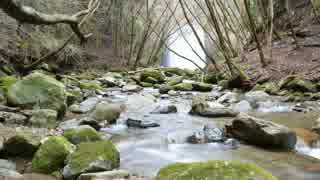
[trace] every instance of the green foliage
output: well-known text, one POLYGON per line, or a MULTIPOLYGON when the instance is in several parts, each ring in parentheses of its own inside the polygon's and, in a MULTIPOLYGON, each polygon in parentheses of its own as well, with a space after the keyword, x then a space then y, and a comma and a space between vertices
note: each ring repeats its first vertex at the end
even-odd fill
POLYGON ((7 92, 8 88, 12 85, 16 83, 18 80, 16 77, 12 76, 3 76, 5 77, 0 77, 0 91, 2 91, 7 92))

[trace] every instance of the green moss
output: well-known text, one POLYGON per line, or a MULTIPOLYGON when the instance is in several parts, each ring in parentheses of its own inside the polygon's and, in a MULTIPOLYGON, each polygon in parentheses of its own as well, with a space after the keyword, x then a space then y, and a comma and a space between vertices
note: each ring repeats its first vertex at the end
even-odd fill
POLYGON ((273 95, 277 95, 279 93, 280 89, 278 85, 272 82, 267 82, 263 84, 258 84, 252 89, 255 90, 260 90, 264 91, 269 94, 273 95))
POLYGON ((73 175, 78 175, 86 171, 86 173, 90 169, 86 169, 90 166, 90 164, 98 160, 106 162, 106 161, 110 161, 110 166, 108 170, 111 170, 115 168, 118 168, 120 164, 120 155, 118 151, 111 141, 97 141, 99 142, 94 142, 82 143, 78 145, 76 152, 72 153, 70 158, 68 164, 71 171, 73 175))
POLYGON ((170 79, 169 80, 167 83, 169 86, 173 86, 183 82, 183 79, 185 79, 181 76, 177 76, 179 77, 174 77, 170 79))
POLYGON ((5 91, 3 92, 7 92, 8 88, 12 85, 16 83, 19 80, 16 77, 12 76, 3 76, 5 77, 0 77, 0 90, 5 91))
POLYGON ((152 83, 142 82, 139 84, 143 87, 153 87, 153 84, 152 83))
POLYGON ((193 90, 193 86, 192 83, 182 83, 178 84, 174 86, 173 85, 174 90, 181 91, 192 91, 193 90))
POLYGON ((71 153, 73 145, 69 142, 63 137, 49 137, 40 147, 38 151, 36 153, 32 161, 32 171, 34 172, 46 174, 50 174, 60 169, 64 166, 64 162, 68 155, 71 153))
POLYGON ((280 89, 286 89, 291 91, 308 92, 316 92, 316 87, 312 82, 305 80, 301 79, 301 77, 292 75, 290 76, 288 76, 280 81, 279 84, 280 89))
POLYGON ((155 84, 159 81, 158 80, 152 77, 148 77, 143 81, 150 84, 155 84))
POLYGON ((215 180, 234 180, 232 179, 241 180, 247 180, 251 179, 264 180, 278 180, 273 175, 261 168, 256 165, 247 163, 243 163, 235 161, 210 161, 203 163, 179 163, 173 164, 161 169, 157 175, 156 180, 173 180, 171 179, 180 180, 202 180, 206 179, 215 180))
POLYGON ((64 132, 63 135, 65 137, 72 143, 75 144, 79 144, 83 142, 87 142, 98 141, 102 140, 102 138, 101 136, 96 130, 89 126, 85 126, 75 129, 69 129, 64 132))
POLYGON ((65 102, 66 100, 66 93, 64 84, 49 76, 39 73, 33 73, 23 78, 13 85, 9 87, 7 95, 8 99, 8 103, 12 105, 24 108, 32 108, 35 106, 39 106, 43 109, 52 109, 58 111, 60 115, 64 113, 66 106, 65 102))
POLYGON ((166 76, 174 76, 172 75, 185 76, 186 74, 187 73, 183 70, 178 68, 172 67, 174 68, 164 68, 163 70, 166 76))
POLYGON ((80 83, 79 81, 79 86, 81 89, 92 90, 103 90, 103 89, 100 84, 97 83, 93 81, 89 81, 87 82, 81 81, 80 83))

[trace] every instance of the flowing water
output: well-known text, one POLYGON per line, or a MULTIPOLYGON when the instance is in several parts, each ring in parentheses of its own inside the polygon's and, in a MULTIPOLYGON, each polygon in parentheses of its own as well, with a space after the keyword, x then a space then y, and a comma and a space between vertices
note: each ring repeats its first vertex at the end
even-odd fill
MULTIPOLYGON (((117 125, 111 127, 103 130, 114 134, 113 140, 120 151, 121 155, 121 168, 130 170, 131 172, 147 176, 155 176, 160 168, 171 163, 180 162, 193 162, 213 160, 236 160, 255 163, 265 168, 281 179, 299 180, 304 179, 320 179, 320 161, 310 156, 319 157, 319 149, 307 147, 301 139, 297 148, 297 152, 276 152, 242 144, 238 149, 232 149, 230 146, 219 143, 214 143, 194 145, 186 143, 186 137, 190 135, 195 131, 202 129, 204 125, 209 124, 221 127, 231 120, 227 118, 206 118, 188 115, 191 103, 190 96, 180 97, 172 97, 168 99, 156 99, 151 95, 153 90, 142 92, 142 95, 117 96, 128 106, 127 113, 123 114, 117 125), (148 120, 155 121, 161 125, 157 128, 143 129, 127 128, 123 123, 127 117, 143 120, 148 120), (160 104, 173 104, 177 106, 179 112, 175 114, 166 114, 164 115, 150 114, 153 109, 160 104)), ((292 128, 304 127, 309 128, 312 122, 319 114, 310 114, 287 112, 283 112, 282 106, 274 106, 269 108, 267 112, 258 110, 249 113, 268 120, 272 120, 278 123, 286 125, 292 128)), ((287 107, 289 104, 282 104, 287 107)))

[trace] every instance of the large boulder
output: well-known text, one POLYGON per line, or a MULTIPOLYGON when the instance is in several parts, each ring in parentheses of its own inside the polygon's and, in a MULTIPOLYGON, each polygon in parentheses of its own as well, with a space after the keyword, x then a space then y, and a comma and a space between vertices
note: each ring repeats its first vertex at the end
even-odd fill
POLYGON ((290 75, 280 81, 279 84, 280 89, 285 89, 293 91, 308 92, 315 92, 317 91, 316 87, 312 82, 305 80, 298 76, 290 75))
POLYGON ((64 162, 69 154, 74 150, 74 146, 66 139, 63 137, 50 137, 45 140, 36 153, 32 160, 32 171, 34 172, 46 174, 50 174, 60 169, 64 166, 64 162))
POLYGON ((211 104, 211 105, 207 102, 205 97, 203 96, 194 96, 192 100, 192 107, 190 111, 190 114, 197 115, 205 117, 235 117, 238 113, 233 111, 232 109, 228 108, 225 107, 220 104, 211 104))
POLYGON ((143 81, 144 81, 148 78, 150 77, 156 80, 157 80, 157 82, 161 83, 165 81, 165 77, 162 73, 161 71, 157 70, 143 70, 145 71, 141 72, 140 76, 140 80, 143 81))
POLYGON ((269 147, 269 148, 289 150, 294 149, 297 142, 297 137, 295 133, 284 126, 274 123, 270 121, 267 121, 253 117, 243 113, 241 113, 233 120, 231 126, 226 125, 227 133, 231 135, 235 138, 242 140, 248 143, 264 147, 269 147))
POLYGON ((51 77, 41 73, 35 72, 25 77, 21 80, 9 87, 7 95, 8 103, 12 105, 24 108, 34 108, 34 106, 38 106, 44 109, 50 109, 58 111, 60 115, 63 115, 66 109, 66 92, 64 84, 51 77))
POLYGON ((98 141, 102 140, 102 138, 100 134, 93 128, 87 125, 83 125, 81 126, 69 129, 65 131, 64 130, 63 136, 68 139, 71 143, 75 144, 79 144, 83 142, 87 142, 98 141))
POLYGON ((120 155, 118 151, 111 141, 99 141, 93 142, 83 143, 79 144, 75 152, 71 154, 67 161, 67 165, 63 168, 63 174, 64 178, 69 179, 74 179, 81 174, 86 173, 109 171, 119 167, 120 165, 120 155))
POLYGON ((28 158, 32 157, 37 150, 39 148, 41 139, 39 136, 29 133, 18 133, 18 134, 10 138, 3 143, 3 147, 2 152, 5 156, 16 157, 28 158))
POLYGON ((38 110, 33 110, 31 113, 32 115, 30 119, 29 118, 29 122, 32 126, 42 128, 54 128, 56 125, 57 120, 58 116, 57 111, 49 109, 40 109, 38 110))
POLYGON ((102 121, 106 121, 110 124, 112 124, 116 122, 116 121, 120 116, 120 115, 124 108, 123 105, 118 104, 114 104, 107 102, 99 102, 101 103, 97 104, 91 115, 91 117, 100 122, 102 121))
POLYGON ((200 180, 204 179, 217 180, 231 180, 236 179, 247 180, 251 179, 258 180, 278 180, 273 175, 265 170, 254 164, 237 162, 238 161, 208 161, 210 162, 188 163, 178 163, 170 165, 161 169, 157 175, 156 180, 173 180, 171 179, 180 180, 200 180))

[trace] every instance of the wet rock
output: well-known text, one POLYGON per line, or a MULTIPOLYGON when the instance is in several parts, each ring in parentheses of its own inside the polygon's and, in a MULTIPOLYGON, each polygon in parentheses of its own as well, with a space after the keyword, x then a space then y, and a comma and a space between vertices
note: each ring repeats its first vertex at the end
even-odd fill
POLYGON ((97 179, 109 180, 124 179, 128 179, 130 176, 129 172, 128 172, 124 170, 112 170, 114 171, 110 171, 95 173, 91 173, 83 174, 77 179, 80 180, 99 180, 97 179))
POLYGON ((27 76, 20 80, 9 88, 7 96, 8 96, 8 103, 12 105, 24 108, 33 109, 34 106, 38 106, 44 109, 49 109, 56 110, 61 115, 63 115, 66 109, 66 90, 64 84, 49 76, 36 72, 27 76))
POLYGON ((107 121, 110 124, 112 124, 116 122, 116 121, 120 116, 120 115, 124 108, 123 105, 118 104, 114 104, 107 102, 99 102, 101 103, 97 104, 94 110, 90 116, 99 122, 103 121, 107 121))
POLYGON ((154 86, 154 84, 145 82, 141 82, 140 84, 141 86, 146 88, 150 88, 154 86))
POLYGON ((240 142, 238 140, 231 138, 227 139, 222 143, 225 145, 233 149, 236 149, 240 146, 240 142))
POLYGON ((101 126, 98 121, 97 121, 90 117, 82 117, 84 118, 77 119, 73 119, 66 121, 60 123, 58 127, 59 129, 66 130, 79 127, 79 126, 83 125, 87 125, 93 128, 98 131, 101 129, 101 126))
POLYGON ((10 124, 18 124, 22 125, 25 124, 28 118, 25 116, 24 115, 11 112, 0 112, 0 121, 1 123, 10 124))
POLYGON ((31 114, 31 119, 30 117, 29 122, 32 126, 40 128, 54 128, 56 125, 57 120, 58 116, 58 115, 57 111, 49 109, 40 109, 38 110, 33 110, 31 114))
POLYGON ((173 90, 173 87, 165 84, 163 85, 161 85, 159 89, 159 93, 162 94, 166 94, 171 90, 173 90))
POLYGON ((173 105, 165 105, 167 106, 163 105, 159 105, 161 106, 156 107, 156 109, 155 109, 150 113, 153 114, 164 114, 177 113, 177 107, 173 105))
POLYGON ((98 97, 92 97, 90 98, 89 98, 81 103, 80 104, 79 109, 79 113, 86 113, 94 109, 95 107, 100 101, 98 97))
POLYGON ((243 163, 236 161, 207 161, 209 162, 189 163, 178 163, 170 165, 161 169, 158 173, 156 180, 172 180, 172 177, 175 177, 176 180, 192 180, 196 179, 198 180, 202 179, 219 180, 235 179, 239 179, 239 178, 248 180, 250 179, 273 180, 278 180, 273 175, 265 170, 254 164, 247 163, 243 163))
POLYGON ((179 96, 179 92, 172 90, 171 89, 168 93, 168 95, 173 96, 179 96))
POLYGON ((75 152, 71 154, 67 161, 67 165, 63 168, 63 177, 67 179, 76 179, 80 175, 86 173, 93 173, 98 172, 109 171, 119 167, 120 165, 120 156, 119 152, 116 148, 111 141, 99 141, 97 142, 93 142, 83 143, 79 144, 75 152))
POLYGON ((160 83, 161 83, 165 81, 165 77, 162 73, 161 71, 157 70, 143 70, 145 71, 141 72, 140 76, 140 80, 143 81, 144 81, 148 78, 151 77, 155 79, 160 83))
POLYGON ((193 90, 196 91, 205 92, 209 92, 213 89, 213 85, 212 84, 202 83, 193 83, 193 90))
POLYGON ((193 86, 192 83, 179 83, 181 84, 176 84, 178 85, 173 86, 174 90, 179 91, 192 91, 193 90, 193 86))
POLYGON ((271 99, 271 96, 265 92, 263 91, 253 91, 246 93, 244 97, 245 97, 246 100, 252 104, 256 104, 258 102, 263 101, 267 101, 271 99))
POLYGON ((79 144, 83 142, 90 142, 97 141, 101 141, 102 139, 101 135, 93 128, 87 125, 81 125, 81 126, 73 128, 67 129, 69 130, 64 131, 63 136, 69 141, 74 144, 79 144))
POLYGON ((238 103, 232 105, 231 108, 236 112, 248 112, 252 110, 252 106, 251 105, 248 101, 244 100, 243 100, 238 103))
POLYGON ((59 137, 55 136, 57 137, 50 137, 45 140, 40 147, 36 153, 32 160, 32 172, 47 174, 50 174, 61 169, 62 168, 67 157, 74 149, 75 148, 68 140, 63 137, 59 137))
POLYGON ((139 128, 145 129, 148 128, 160 127, 161 126, 157 123, 151 121, 147 121, 137 120, 129 118, 126 123, 128 127, 139 128))
POLYGON ((219 98, 218 98, 217 102, 225 104, 236 103, 240 101, 240 95, 238 93, 232 92, 228 92, 226 93, 222 96, 219 98))
POLYGON ((191 136, 187 138, 187 142, 194 144, 215 143, 213 142, 224 142, 226 139, 226 135, 223 129, 210 125, 205 125, 202 131, 198 131, 196 132, 191 136))
POLYGON ((194 96, 192 102, 192 107, 190 113, 190 114, 197 115, 205 117, 235 117, 238 113, 233 111, 233 110, 228 108, 219 106, 214 106, 212 103, 210 107, 209 103, 206 100, 206 98, 202 96, 194 96))
POLYGON ((241 113, 235 118, 230 126, 226 126, 227 133, 231 135, 235 138, 239 139, 248 143, 264 147, 268 147, 276 149, 282 149, 289 150, 294 149, 297 142, 297 137, 295 133, 291 131, 286 127, 272 122, 271 121, 267 121, 253 117, 243 113, 241 113))
POLYGON ((142 87, 138 85, 129 84, 127 85, 122 88, 122 92, 139 92, 144 89, 142 87))
POLYGON ((280 81, 279 84, 280 89, 284 89, 296 91, 305 92, 315 92, 317 91, 315 86, 312 82, 305 80, 304 80, 300 77, 292 75, 290 75, 280 81))
POLYGON ((3 143, 3 147, 2 152, 5 156, 16 157, 28 158, 32 157, 35 152, 36 152, 40 145, 41 138, 39 136, 29 133, 18 133, 18 134, 10 138, 3 143))

